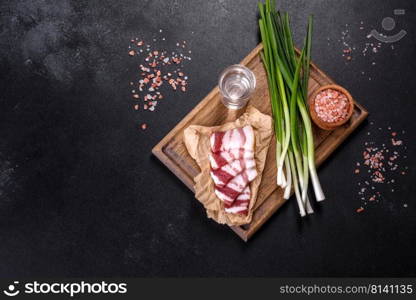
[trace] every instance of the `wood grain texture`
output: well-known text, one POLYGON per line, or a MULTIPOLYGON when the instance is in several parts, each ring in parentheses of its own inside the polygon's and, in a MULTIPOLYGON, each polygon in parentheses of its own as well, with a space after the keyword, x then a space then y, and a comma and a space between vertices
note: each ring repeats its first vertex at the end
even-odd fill
MULTIPOLYGON (((192 192, 194 184, 193 178, 201 171, 198 166, 188 153, 183 141, 183 131, 190 125, 215 126, 234 120, 244 113, 244 109, 237 111, 228 110, 222 105, 218 87, 216 87, 187 115, 153 148, 152 153, 174 173, 192 192)), ((263 176, 253 214, 252 223, 245 225, 231 227, 245 242, 274 214, 274 212, 285 202, 281 188, 276 186, 275 142, 274 136, 267 156, 263 176)), ((344 125, 332 131, 324 131, 314 126, 314 135, 316 151, 316 162, 318 166, 350 135, 367 116, 368 112, 355 101, 355 109, 350 121, 344 125)), ((269 97, 266 74, 259 55, 263 45, 259 44, 241 63, 253 71, 256 77, 257 85, 249 103, 263 113, 271 115, 271 111, 269 97)), ((309 87, 309 96, 320 86, 335 83, 312 62, 311 67, 309 87)))

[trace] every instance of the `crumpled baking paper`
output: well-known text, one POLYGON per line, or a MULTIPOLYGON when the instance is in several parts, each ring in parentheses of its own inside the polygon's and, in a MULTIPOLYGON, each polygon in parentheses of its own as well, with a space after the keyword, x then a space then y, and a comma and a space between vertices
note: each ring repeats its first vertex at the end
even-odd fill
POLYGON ((262 179, 262 175, 271 138, 273 133, 271 117, 260 112, 252 106, 248 106, 246 112, 236 120, 219 126, 209 127, 194 125, 190 125, 184 132, 184 142, 189 153, 193 159, 195 159, 202 172, 194 178, 195 186, 195 196, 203 205, 207 212, 207 216, 212 219, 221 224, 227 224, 231 226, 241 225, 250 223, 253 215, 253 208, 255 204, 260 183, 262 179), (255 133, 255 154, 256 168, 258 172, 258 176, 250 183, 251 195, 249 210, 247 215, 225 213, 223 203, 214 193, 214 184, 210 174, 210 165, 208 156, 210 152, 210 134, 216 131, 225 131, 234 128, 243 127, 247 125, 251 125, 255 133))

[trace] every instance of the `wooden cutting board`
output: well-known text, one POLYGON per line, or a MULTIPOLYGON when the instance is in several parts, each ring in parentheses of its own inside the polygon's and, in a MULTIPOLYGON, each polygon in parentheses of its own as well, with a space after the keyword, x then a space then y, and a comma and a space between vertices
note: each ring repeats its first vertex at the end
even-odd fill
MULTIPOLYGON (((173 172, 190 190, 194 191, 193 187, 194 183, 193 179, 200 171, 198 166, 188 153, 183 141, 183 130, 191 125, 215 126, 234 120, 244 113, 244 109, 237 111, 228 110, 221 103, 218 85, 152 149, 153 154, 173 172)), ((245 242, 262 226, 285 201, 282 196, 282 190, 276 186, 275 141, 273 136, 267 157, 262 182, 260 186, 251 224, 231 227, 245 242)), ((316 162, 318 166, 350 135, 367 116, 368 112, 355 101, 355 110, 349 122, 333 131, 325 131, 315 127, 314 133, 316 152, 316 162)), ((262 49, 261 43, 240 63, 253 71, 256 77, 257 85, 249 103, 262 112, 271 115, 271 111, 266 74, 259 54, 262 49)), ((310 72, 309 95, 321 86, 335 83, 312 62, 310 72)))

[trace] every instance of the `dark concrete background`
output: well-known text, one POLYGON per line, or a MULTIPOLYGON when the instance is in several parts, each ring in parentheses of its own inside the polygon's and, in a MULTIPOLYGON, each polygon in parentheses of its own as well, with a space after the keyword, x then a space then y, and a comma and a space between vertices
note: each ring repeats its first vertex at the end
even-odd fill
MULTIPOLYGON (((297 41, 301 41, 307 14, 313 13, 315 17, 313 60, 340 84, 346 87, 371 113, 369 118, 322 167, 319 172, 327 198, 311 217, 300 221, 294 200, 282 207, 248 244, 244 243, 226 227, 206 219, 204 210, 182 183, 151 155, 151 148, 215 86, 220 70, 239 61, 258 44, 256 1, 66 1, 3 1, 0 5, 0 277, 37 276, 416 276, 416 234, 414 132, 416 25, 415 1, 323 1, 282 1, 279 5, 291 13, 297 41), (133 111, 129 84, 138 67, 126 53, 131 37, 152 38, 161 27, 167 40, 160 48, 173 47, 178 40, 187 40, 193 58, 184 68, 189 75, 190 88, 186 94, 169 93, 169 102, 162 103, 154 114, 133 111), (409 174, 399 180, 396 193, 361 214, 354 212, 361 204, 357 192, 354 164, 360 157, 371 121, 377 126, 390 126, 407 132, 409 174), (377 64, 372 66, 372 59, 356 55, 350 64, 342 58, 341 34, 347 23, 354 29, 353 43, 360 47, 365 43, 365 35, 357 29, 363 20, 367 28, 379 28, 382 17, 392 15, 393 8, 405 8, 407 13, 397 23, 409 33, 392 51, 385 49, 376 55, 377 64), (143 121, 150 125, 146 132, 138 129, 143 121)), ((382 141, 386 134, 376 131, 370 139, 382 141)))

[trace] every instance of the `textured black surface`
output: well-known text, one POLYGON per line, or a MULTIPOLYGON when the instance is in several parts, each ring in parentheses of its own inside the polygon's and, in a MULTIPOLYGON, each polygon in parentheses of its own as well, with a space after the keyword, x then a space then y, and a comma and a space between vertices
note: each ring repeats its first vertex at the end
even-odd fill
POLYGON ((258 43, 256 1, 10 1, 0 2, 0 277, 33 276, 416 276, 414 141, 416 24, 415 1, 284 1, 279 5, 291 12, 297 41, 301 41, 307 14, 315 14, 314 61, 339 83, 347 88, 371 113, 368 121, 324 164, 319 173, 328 199, 318 207, 316 214, 303 220, 299 219, 294 200, 286 204, 247 245, 227 228, 207 219, 203 209, 184 185, 151 155, 151 148, 215 86, 219 72, 228 65, 239 62, 258 43), (151 38, 162 28, 166 40, 159 48, 173 47, 178 40, 187 40, 192 53, 192 59, 185 68, 190 78, 190 88, 186 94, 174 93, 153 114, 133 111, 129 84, 138 65, 126 54, 131 37, 151 38), (355 162, 360 158, 364 140, 384 140, 386 133, 374 129, 388 126, 407 132, 404 139, 408 146, 408 175, 398 178, 395 193, 388 194, 383 201, 358 215, 354 210, 362 204, 357 194, 357 180, 353 174, 355 162), (406 8, 406 15, 398 18, 397 28, 403 27, 409 34, 392 48, 385 47, 372 57, 363 57, 359 49, 348 65, 342 55, 341 33, 350 23, 352 44, 362 49, 366 41, 365 32, 372 27, 379 28, 383 17, 392 15, 393 8, 406 8), (142 121, 149 124, 149 130, 138 129, 142 121), (359 31, 360 21, 364 21, 365 30, 359 31), (366 134, 374 121, 371 137, 366 134))

